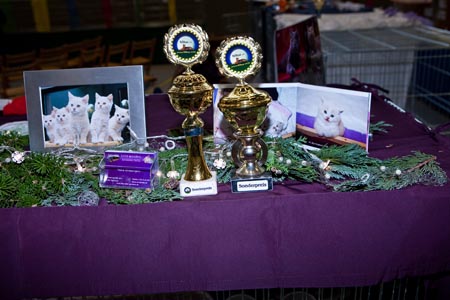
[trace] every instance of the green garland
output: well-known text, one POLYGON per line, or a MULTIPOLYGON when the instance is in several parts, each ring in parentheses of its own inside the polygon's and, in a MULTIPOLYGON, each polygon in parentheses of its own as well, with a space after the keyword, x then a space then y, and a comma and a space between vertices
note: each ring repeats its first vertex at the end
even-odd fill
MULTIPOLYGON (((84 205, 83 201, 94 195, 99 199, 115 204, 134 204, 178 200, 182 198, 173 186, 176 180, 166 177, 170 170, 182 175, 187 165, 187 154, 185 146, 159 152, 159 162, 161 174, 160 185, 153 190, 127 190, 100 188, 98 180, 100 171, 98 167, 103 155, 99 153, 94 154, 81 151, 73 151, 70 155, 50 153, 25 153, 25 148, 28 143, 28 138, 13 132, 2 132, 0 136, 0 207, 61 206, 73 206, 84 205)), ((265 169, 270 171, 275 181, 294 180, 307 183, 319 182, 328 186, 334 191, 362 191, 399 189, 416 184, 439 186, 447 183, 447 177, 434 156, 416 151, 404 157, 395 157, 385 160, 369 157, 364 149, 356 145, 336 146, 326 146, 318 150, 312 150, 305 146, 305 138, 296 139, 266 138, 269 150, 265 169)), ((229 183, 234 166, 230 156, 230 145, 214 145, 206 136, 204 147, 208 166, 217 172, 218 183, 229 183)))

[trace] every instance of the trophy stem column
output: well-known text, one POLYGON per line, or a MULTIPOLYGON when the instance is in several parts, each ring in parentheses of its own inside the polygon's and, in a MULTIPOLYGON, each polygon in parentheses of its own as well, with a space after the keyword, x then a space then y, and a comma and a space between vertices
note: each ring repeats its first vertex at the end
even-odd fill
POLYGON ((232 157, 235 163, 238 167, 235 173, 239 176, 248 177, 261 176, 265 171, 263 164, 266 162, 268 149, 266 143, 260 138, 261 134, 250 134, 246 135, 236 134, 237 139, 232 148, 232 157))
POLYGON ((185 136, 187 145, 188 157, 188 163, 185 174, 184 179, 188 181, 199 181, 208 179, 212 177, 212 175, 209 170, 206 164, 203 153, 203 127, 195 127, 190 129, 185 129, 185 136))

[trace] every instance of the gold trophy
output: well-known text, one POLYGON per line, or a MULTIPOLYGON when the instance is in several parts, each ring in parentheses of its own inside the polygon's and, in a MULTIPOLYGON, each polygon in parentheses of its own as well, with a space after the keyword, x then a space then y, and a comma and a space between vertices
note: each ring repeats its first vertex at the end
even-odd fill
POLYGON ((261 137, 263 133, 260 127, 265 119, 269 105, 272 100, 267 92, 255 89, 244 81, 245 78, 258 72, 261 66, 262 57, 260 45, 250 37, 238 36, 223 40, 216 52, 216 65, 224 76, 237 78, 239 82, 231 92, 219 100, 218 107, 235 131, 234 136, 237 140, 233 143, 231 154, 237 168, 232 179, 232 192, 239 192, 272 190, 273 186, 272 177, 265 170, 263 166, 267 159, 268 149, 266 144, 261 137))
POLYGON ((199 114, 203 113, 212 103, 212 87, 203 75, 194 73, 191 68, 197 63, 201 63, 207 58, 210 47, 207 34, 200 26, 192 24, 181 24, 171 27, 165 35, 164 44, 164 51, 167 57, 170 62, 184 66, 186 68, 184 72, 173 80, 173 83, 168 92, 171 104, 176 111, 186 117, 182 124, 187 143, 188 159, 187 169, 180 182, 180 194, 183 196, 192 196, 217 194, 217 189, 216 174, 208 169, 205 160, 202 147, 203 137, 203 128, 204 122, 199 118, 199 114))

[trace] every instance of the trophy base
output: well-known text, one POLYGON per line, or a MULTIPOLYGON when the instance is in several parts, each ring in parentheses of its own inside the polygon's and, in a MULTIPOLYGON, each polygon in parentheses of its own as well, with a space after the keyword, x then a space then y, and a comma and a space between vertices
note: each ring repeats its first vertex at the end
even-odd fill
POLYGON ((198 181, 188 181, 184 179, 184 173, 180 182, 180 195, 183 197, 201 196, 208 195, 214 195, 218 193, 217 188, 216 172, 211 171, 212 177, 206 180, 198 181))
POLYGON ((241 177, 236 175, 232 177, 231 181, 232 193, 251 192, 269 191, 273 190, 273 177, 267 172, 257 177, 253 177, 249 178, 241 177))

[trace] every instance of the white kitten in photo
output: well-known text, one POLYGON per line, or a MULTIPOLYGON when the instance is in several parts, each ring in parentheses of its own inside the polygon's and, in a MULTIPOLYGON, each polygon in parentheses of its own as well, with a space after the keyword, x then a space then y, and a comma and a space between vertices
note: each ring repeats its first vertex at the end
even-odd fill
POLYGON ((293 113, 286 107, 278 101, 272 101, 269 106, 267 116, 265 123, 266 128, 265 129, 265 136, 276 137, 280 137, 284 134, 286 134, 286 130, 288 126, 289 121, 293 113))
POLYGON ((69 101, 68 103, 68 107, 70 111, 71 117, 72 128, 74 135, 74 141, 75 145, 87 143, 87 137, 89 133, 89 126, 90 126, 88 114, 88 109, 89 95, 87 94, 82 97, 78 97, 68 92, 69 101))
POLYGON ((108 141, 108 128, 110 113, 113 103, 113 97, 112 93, 107 96, 101 96, 97 93, 95 93, 95 106, 94 104, 95 109, 93 113, 91 118, 90 127, 91 139, 92 143, 102 143, 108 141))
POLYGON ((52 113, 50 114, 54 115, 55 123, 55 129, 54 134, 55 132, 54 142, 58 145, 62 145, 73 142, 73 132, 71 122, 71 118, 68 106, 61 108, 53 107, 52 113))
POLYGON ((334 105, 326 102, 321 98, 321 103, 319 106, 318 112, 314 122, 314 128, 319 136, 330 137, 343 136, 345 129, 344 125, 341 118, 341 114, 343 113, 343 110, 339 109, 334 105))
POLYGON ((48 138, 48 142, 53 143, 55 142, 56 134, 56 127, 55 110, 54 110, 48 115, 43 115, 43 124, 45 131, 46 135, 48 138))
POLYGON ((122 136, 122 132, 125 127, 128 123, 130 119, 129 114, 129 110, 124 108, 119 107, 118 105, 114 105, 115 109, 115 111, 113 115, 109 120, 108 128, 109 130, 109 137, 110 137, 112 141, 118 141, 122 142, 123 140, 122 136))

